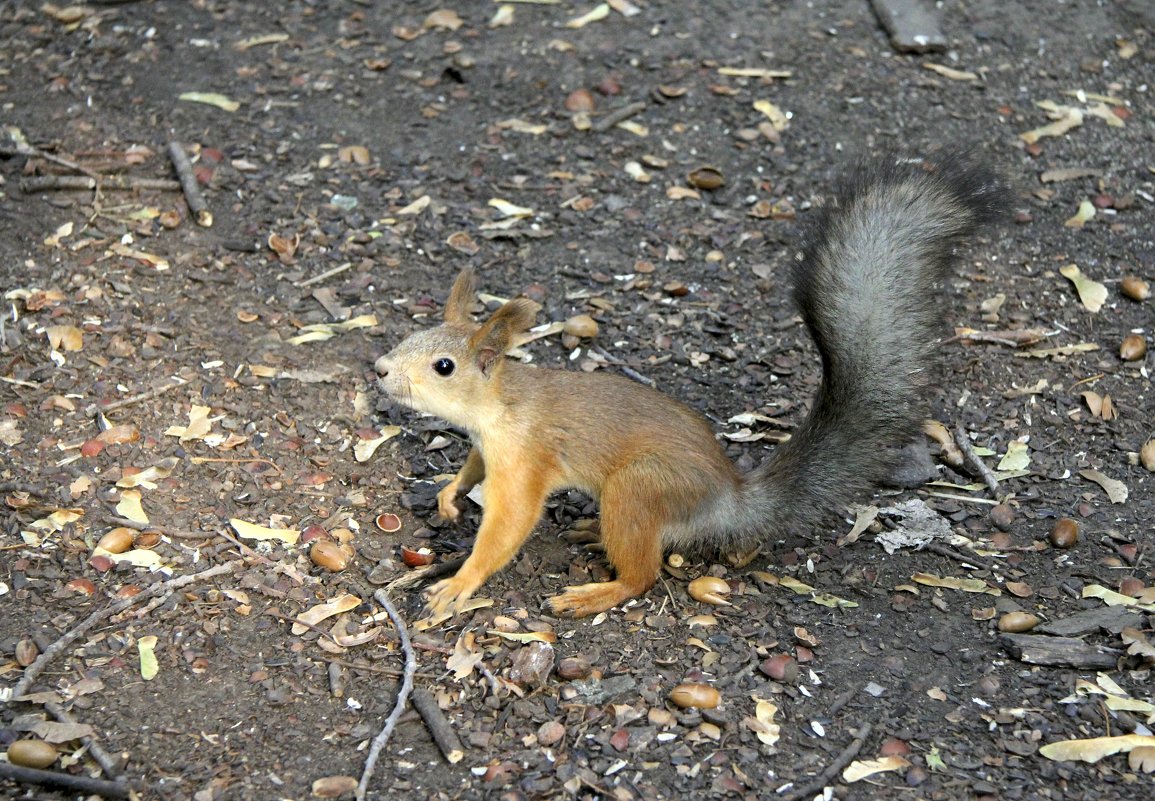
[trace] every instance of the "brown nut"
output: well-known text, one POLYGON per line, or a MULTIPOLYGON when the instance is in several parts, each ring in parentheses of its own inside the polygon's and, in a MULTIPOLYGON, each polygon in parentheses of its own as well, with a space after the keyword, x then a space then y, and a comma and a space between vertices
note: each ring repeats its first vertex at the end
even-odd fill
POLYGON ((563 331, 567 334, 581 338, 591 338, 597 336, 599 328, 598 324, 590 315, 580 314, 572 316, 565 321, 563 325, 563 331))
POLYGON ((10 764, 31 768, 42 769, 50 766, 57 760, 58 752, 54 746, 41 740, 26 739, 13 741, 7 748, 7 757, 10 764))
POLYGON ((135 533, 132 529, 125 527, 118 527, 111 530, 104 534, 97 543, 96 548, 115 554, 124 553, 133 547, 135 533))
POLYGON ((703 166, 693 170, 688 174, 687 179, 691 186, 695 188, 710 191, 720 188, 725 183, 724 176, 718 168, 710 166, 703 166))
POLYGON ((1141 448, 1139 454, 1140 462, 1147 471, 1151 472, 1155 472, 1155 438, 1147 441, 1141 448))
POLYGON ((716 605, 731 605, 725 598, 731 591, 728 583, 723 579, 712 576, 702 576, 690 582, 688 586, 688 592, 695 600, 716 605))
POLYGON ((1139 334, 1129 334, 1123 338, 1119 348, 1120 357, 1125 361, 1138 361, 1145 357, 1147 350, 1147 346, 1145 338, 1139 334))
POLYGON ((1014 633, 1027 631, 1037 626, 1040 621, 1038 617, 1032 614, 1021 611, 1012 611, 1001 616, 997 624, 999 631, 1014 633))
POLYGON ((718 690, 710 685, 702 683, 685 683, 679 685, 672 690, 668 698, 678 707, 687 708, 712 709, 717 707, 721 701, 721 696, 718 690))
POLYGON ((584 679, 590 675, 592 670, 591 665, 586 657, 579 655, 578 656, 566 657, 561 659, 558 664, 556 670, 560 677, 567 680, 584 679))
POLYGON ((39 649, 35 642, 30 638, 25 637, 18 641, 15 648, 15 658, 17 663, 22 667, 26 667, 32 664, 38 657, 40 653, 39 649))
POLYGON ((1072 547, 1077 543, 1079 534, 1079 528, 1078 524, 1075 520, 1068 518, 1060 518, 1055 523, 1049 536, 1049 540, 1054 547, 1058 548, 1067 549, 1072 547))
POLYGON ((310 557, 313 562, 331 572, 338 572, 343 570, 348 566, 349 556, 339 543, 329 540, 316 540, 310 550, 310 557))
POLYGON ((1128 275, 1121 279, 1120 284, 1120 289, 1123 295, 1134 301, 1143 301, 1150 297, 1150 288, 1148 282, 1136 276, 1128 275))
POLYGON ((989 516, 991 521, 995 527, 1002 531, 1009 531, 1014 523, 1015 515, 1014 508, 1010 505, 1005 503, 1001 503, 994 506, 990 509, 989 516))

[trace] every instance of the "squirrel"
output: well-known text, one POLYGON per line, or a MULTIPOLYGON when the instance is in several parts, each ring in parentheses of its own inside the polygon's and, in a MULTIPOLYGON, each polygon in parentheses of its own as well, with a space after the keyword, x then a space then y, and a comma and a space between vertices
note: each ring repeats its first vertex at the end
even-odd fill
POLYGON ((624 376, 537 368, 503 357, 535 321, 538 305, 525 298, 509 300, 480 325, 469 316, 475 297, 475 274, 468 267, 456 278, 444 308, 444 324, 412 334, 374 363, 382 391, 403 405, 438 416, 468 432, 473 446, 458 474, 437 494, 439 516, 457 522, 461 497, 485 480, 483 517, 471 552, 456 574, 427 590, 427 607, 434 616, 452 614, 515 555, 531 533, 551 492, 565 488, 583 490, 600 504, 600 536, 616 578, 575 586, 547 600, 555 615, 579 617, 601 612, 648 591, 656 583, 667 550, 752 556, 768 534, 814 526, 858 494, 873 489, 893 466, 896 451, 917 437, 923 417, 923 397, 940 317, 935 291, 958 244, 1006 210, 1008 189, 989 171, 968 156, 948 156, 935 162, 888 159, 863 168, 842 184, 835 201, 818 211, 792 268, 793 296, 821 357, 822 379, 808 416, 765 463, 745 475, 731 463, 705 418, 682 403, 624 376))

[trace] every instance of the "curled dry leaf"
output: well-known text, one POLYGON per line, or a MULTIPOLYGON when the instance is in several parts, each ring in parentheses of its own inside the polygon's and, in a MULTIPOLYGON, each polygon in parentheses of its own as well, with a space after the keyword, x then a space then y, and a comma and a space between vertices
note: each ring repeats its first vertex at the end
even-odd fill
POLYGON ((1080 228, 1084 227, 1085 223, 1094 218, 1096 211, 1094 204, 1090 200, 1084 199, 1081 202, 1075 214, 1064 222, 1065 226, 1071 228, 1080 228))
POLYGON ((295 619, 300 622, 292 624, 291 633, 298 636, 309 630, 309 626, 315 626, 322 621, 330 617, 355 609, 361 602, 359 598, 350 594, 343 594, 337 598, 315 606, 304 612, 295 619))
POLYGON ((236 518, 229 520, 230 525, 241 538, 260 540, 279 540, 290 545, 295 544, 300 537, 300 531, 292 529, 275 529, 261 526, 236 518))
POLYGON ((1107 756, 1130 751, 1142 747, 1155 747, 1155 736, 1130 734, 1121 736, 1070 740, 1046 744, 1039 749, 1039 754, 1054 761, 1079 761, 1095 763, 1107 756))
POLYGON ((565 22, 564 27, 571 29, 579 29, 584 27, 590 23, 606 19, 609 15, 611 10, 607 3, 601 3, 585 14, 565 22))
POLYGON ((857 760, 848 765, 842 773, 843 780, 849 783, 856 782, 868 777, 879 773, 900 771, 910 766, 910 762, 900 756, 890 756, 874 760, 857 760))
POLYGON ((121 498, 116 507, 116 510, 119 515, 135 522, 148 524, 149 520, 141 505, 141 493, 136 490, 126 490, 121 494, 121 498))
POLYGON ((58 351, 74 352, 79 351, 83 348, 83 332, 77 326, 61 325, 48 326, 45 331, 52 349, 58 351))
POLYGON ((780 725, 775 722, 774 718, 778 711, 778 707, 773 703, 760 699, 756 699, 755 716, 751 718, 745 718, 743 722, 757 737, 759 741, 768 746, 775 746, 780 736, 780 725))

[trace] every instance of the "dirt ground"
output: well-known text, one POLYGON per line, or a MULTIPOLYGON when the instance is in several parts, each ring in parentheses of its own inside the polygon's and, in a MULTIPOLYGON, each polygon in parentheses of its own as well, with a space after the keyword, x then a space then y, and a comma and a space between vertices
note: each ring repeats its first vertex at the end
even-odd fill
MULTIPOLYGON (((1000 482, 996 495, 966 470, 940 466, 937 484, 859 499, 882 508, 921 500, 951 532, 928 548, 882 549, 895 517, 847 542, 853 512, 817 531, 782 532, 747 569, 686 561, 641 600, 590 620, 551 619, 542 602, 566 586, 607 576, 605 560, 582 546, 596 509, 576 492, 554 498, 526 550, 481 592, 493 603, 414 635, 417 688, 430 694, 461 742, 464 758, 448 763, 416 711, 403 713, 372 775, 369 798, 817 798, 988 799, 1135 799, 1155 796, 1152 689, 1153 479, 1137 454, 1155 432, 1149 356, 1124 360, 1120 349, 1151 343, 1155 307, 1124 276, 1155 281, 1155 11, 1148 2, 985 0, 941 4, 946 52, 897 54, 868 2, 635 2, 578 26, 591 3, 152 2, 6 3, 0 22, 0 481, 4 497, 0 547, 0 747, 18 739, 56 740, 58 773, 106 778, 88 743, 142 799, 309 799, 323 777, 356 777, 397 696, 404 654, 373 593, 424 559, 467 550, 480 510, 456 528, 435 522, 435 491, 468 452, 461 434, 379 398, 371 363, 407 333, 435 321, 456 271, 473 264, 486 294, 537 299, 543 322, 590 314, 600 328, 591 340, 548 336, 527 347, 536 364, 571 369, 629 370, 709 416, 741 466, 755 466, 804 414, 820 375, 812 346, 788 298, 784 274, 806 217, 857 160, 890 150, 913 156, 963 146, 989 161, 1016 189, 1015 214, 966 248, 941 295, 944 344, 929 412, 952 432, 961 427, 1000 482), (172 182, 169 142, 187 151, 213 223, 198 224, 172 182), (1047 757, 1048 743, 1123 735, 1087 763, 1047 757), (668 696, 682 682, 710 684, 722 697, 716 709, 678 708, 668 696), (707 574, 728 580, 729 607, 691 599, 687 580, 707 574), (346 568, 330 573, 310 561, 311 538, 345 544, 346 568), (1014 610, 1033 614, 1051 629, 1008 640, 997 623, 1014 610), (291 618, 346 595, 345 613, 294 630, 291 618), (253 539, 242 523, 303 531, 297 543, 253 539), (116 528, 136 539, 127 558, 93 551, 116 528), (1078 541, 1051 543, 1058 518, 1076 521, 1078 541), (24 700, 10 699, 28 664, 38 672, 24 700), (1071 264, 1095 283, 1080 292, 1060 271, 1071 264), (221 565, 232 567, 178 587, 165 583, 221 565), (100 188, 60 189, 67 177, 94 177, 100 188), (703 186, 703 166, 721 173, 721 187, 703 186)), ((56 799, 86 794, 0 778, 3 798, 56 799)), ((392 594, 406 621, 423 617, 415 588, 392 594)))

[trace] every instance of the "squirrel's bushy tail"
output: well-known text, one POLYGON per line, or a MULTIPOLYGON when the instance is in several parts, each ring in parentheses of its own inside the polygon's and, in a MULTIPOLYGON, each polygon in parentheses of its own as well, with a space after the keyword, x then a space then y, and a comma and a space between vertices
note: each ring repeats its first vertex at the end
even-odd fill
POLYGON ((936 286, 943 277, 954 250, 982 223, 995 219, 1007 206, 1008 191, 1000 180, 968 158, 956 157, 937 162, 887 161, 862 170, 842 186, 835 201, 818 213, 793 270, 794 297, 821 356, 823 375, 811 412, 790 439, 778 447, 770 460, 745 477, 742 502, 746 530, 730 532, 743 544, 793 528, 815 524, 844 503, 876 485, 890 471, 895 451, 916 436, 924 416, 928 366, 943 321, 936 286))

